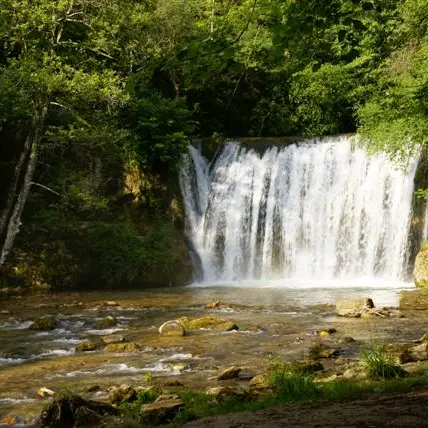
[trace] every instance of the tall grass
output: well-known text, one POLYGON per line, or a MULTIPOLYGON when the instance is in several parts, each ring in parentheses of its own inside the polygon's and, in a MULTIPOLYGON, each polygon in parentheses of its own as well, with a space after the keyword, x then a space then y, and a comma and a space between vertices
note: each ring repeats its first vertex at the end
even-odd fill
POLYGON ((279 397, 285 402, 294 401, 298 401, 304 399, 310 399, 318 397, 321 393, 317 385, 313 381, 313 376, 306 371, 304 366, 297 364, 289 363, 278 361, 271 361, 268 368, 268 381, 271 386, 279 397))
POLYGON ((394 358, 388 350, 385 345, 382 345, 373 343, 373 344, 367 346, 362 349, 360 355, 360 359, 371 378, 392 378, 405 377, 407 373, 399 366, 395 362, 394 358))

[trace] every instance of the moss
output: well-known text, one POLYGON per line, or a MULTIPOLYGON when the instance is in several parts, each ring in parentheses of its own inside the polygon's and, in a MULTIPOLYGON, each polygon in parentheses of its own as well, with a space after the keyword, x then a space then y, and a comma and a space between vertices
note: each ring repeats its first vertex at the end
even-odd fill
POLYGON ((423 288, 428 287, 428 242, 426 242, 421 249, 416 257, 413 273, 414 282, 417 287, 423 288))
POLYGON ((234 321, 212 316, 208 316, 200 318, 192 319, 185 317, 179 319, 179 321, 182 325, 186 331, 191 330, 206 329, 220 331, 225 331, 238 330, 239 328, 237 324, 234 321))
POLYGON ((125 353, 138 351, 139 348, 137 344, 133 342, 129 342, 125 343, 116 343, 110 344, 105 347, 106 352, 119 353, 125 353))

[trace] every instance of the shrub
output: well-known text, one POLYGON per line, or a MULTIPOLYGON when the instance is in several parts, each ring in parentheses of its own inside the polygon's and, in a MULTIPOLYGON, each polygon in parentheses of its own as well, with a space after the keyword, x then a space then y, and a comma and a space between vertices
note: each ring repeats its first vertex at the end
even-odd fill
POLYGON ((388 351, 385 345, 372 344, 362 349, 360 357, 363 364, 367 370, 370 377, 375 378, 390 378, 403 377, 407 374, 401 367, 396 364, 392 355, 388 351))

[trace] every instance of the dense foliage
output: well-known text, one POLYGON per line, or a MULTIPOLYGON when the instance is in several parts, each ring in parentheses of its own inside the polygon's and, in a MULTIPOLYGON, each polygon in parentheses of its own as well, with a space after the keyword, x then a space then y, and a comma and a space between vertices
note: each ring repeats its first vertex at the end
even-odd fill
POLYGON ((0 185, 0 241, 2 266, 22 219, 23 224, 5 271, 22 272, 33 266, 39 281, 60 287, 85 281, 90 270, 112 285, 153 281, 147 272, 160 270, 177 259, 177 228, 182 226, 176 176, 182 154, 193 136, 251 136, 314 135, 361 131, 368 148, 407 155, 410 149, 426 142, 428 105, 428 0, 304 0, 140 0, 3 0, 0 6, 0 185))

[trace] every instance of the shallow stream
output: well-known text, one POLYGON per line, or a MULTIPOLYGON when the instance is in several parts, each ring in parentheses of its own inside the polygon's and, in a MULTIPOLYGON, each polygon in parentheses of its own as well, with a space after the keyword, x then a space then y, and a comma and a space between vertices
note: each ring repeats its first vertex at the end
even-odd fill
MULTIPOLYGON (((414 339, 425 333, 426 319, 416 314, 406 313, 404 318, 346 319, 334 316, 334 304, 338 299, 369 295, 377 306, 397 307, 400 288, 327 288, 297 289, 247 284, 239 287, 227 286, 194 287, 124 292, 97 292, 45 294, 1 297, 0 304, 0 416, 18 415, 28 420, 40 412, 46 401, 37 397, 37 389, 44 387, 57 391, 67 389, 98 399, 105 398, 108 387, 125 383, 137 386, 149 382, 161 385, 177 378, 187 387, 204 389, 212 384, 211 378, 223 367, 238 365, 256 374, 263 372, 268 358, 277 357, 293 360, 305 357, 318 329, 335 327, 338 331, 336 337, 328 340, 339 341, 341 337, 351 336, 358 341, 374 340, 399 342, 414 339), (230 332, 196 331, 179 338, 159 337, 158 328, 163 322, 184 316, 196 317, 214 315, 233 320, 240 326, 239 330, 230 332), (93 340, 113 334, 123 335, 126 340, 139 345, 139 351, 128 353, 111 353, 102 349, 83 353, 74 352, 76 345, 88 339, 93 340), (32 321, 43 315, 55 315, 59 324, 53 331, 35 331, 28 328, 32 321), (118 319, 118 326, 99 330, 96 323, 110 315, 118 319), (205 304, 221 300, 220 309, 206 309, 205 304), (96 385, 98 390, 89 394, 87 390, 96 385)), ((342 359, 354 359, 359 347, 351 347, 344 354, 342 359)))

